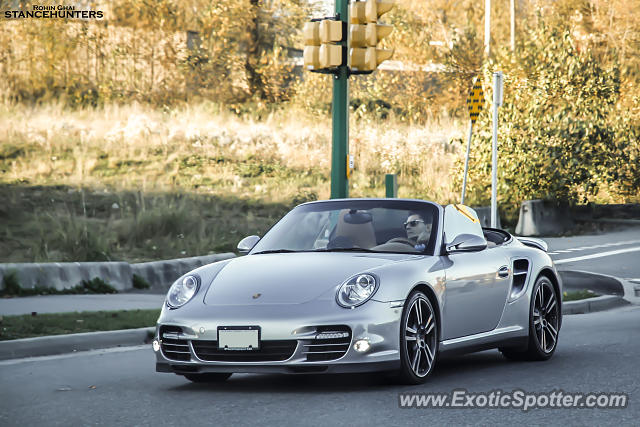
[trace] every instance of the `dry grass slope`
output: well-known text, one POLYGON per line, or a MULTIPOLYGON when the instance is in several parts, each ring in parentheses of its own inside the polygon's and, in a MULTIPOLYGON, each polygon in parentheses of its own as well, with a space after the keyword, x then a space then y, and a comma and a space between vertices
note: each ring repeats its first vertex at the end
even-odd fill
MULTIPOLYGON (((139 260, 196 255, 221 250, 232 250, 239 239, 247 234, 262 233, 291 206, 304 201, 329 198, 330 154, 330 118, 313 118, 302 111, 281 110, 259 121, 230 114, 211 104, 200 104, 180 109, 162 110, 139 106, 108 106, 102 109, 69 110, 54 104, 31 107, 4 104, 0 109, 0 183, 5 203, 0 212, 4 219, 0 234, 0 259, 7 261, 32 261, 118 259, 139 260)), ((462 135, 458 123, 437 123, 424 127, 393 123, 391 119, 378 123, 353 120, 351 127, 351 153, 355 155, 356 169, 351 181, 351 197, 383 197, 385 173, 399 173, 400 197, 432 199, 444 203, 456 200, 458 189, 452 187, 451 170, 460 150, 447 142, 462 135)))

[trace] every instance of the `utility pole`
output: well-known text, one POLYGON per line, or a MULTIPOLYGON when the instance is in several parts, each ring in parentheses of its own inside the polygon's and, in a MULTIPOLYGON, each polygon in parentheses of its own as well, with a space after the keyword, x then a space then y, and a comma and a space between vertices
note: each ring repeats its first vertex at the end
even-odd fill
MULTIPOLYGON (((348 193, 347 165, 348 153, 349 127, 348 125, 349 117, 348 101, 349 97, 349 71, 346 63, 337 68, 336 72, 333 77, 332 129, 332 134, 331 189, 331 198, 348 198, 348 193)), ((349 10, 348 5, 348 0, 335 0, 335 12, 342 22, 348 23, 349 10)), ((340 43, 344 46, 347 46, 346 37, 344 41, 340 43)))
POLYGON ((503 103, 503 72, 494 72, 493 75, 494 79, 493 96, 493 127, 492 150, 492 163, 491 208, 491 228, 497 228, 497 220, 498 216, 497 203, 497 166, 498 144, 497 140, 498 124, 498 109, 503 103))
POLYGON ((485 37, 484 41, 485 49, 485 56, 488 57, 490 56, 491 26, 490 27, 491 17, 491 0, 485 0, 485 37))
POLYGON ((515 0, 510 0, 510 18, 511 16, 510 24, 510 28, 511 32, 510 36, 511 48, 512 53, 515 52, 515 0))

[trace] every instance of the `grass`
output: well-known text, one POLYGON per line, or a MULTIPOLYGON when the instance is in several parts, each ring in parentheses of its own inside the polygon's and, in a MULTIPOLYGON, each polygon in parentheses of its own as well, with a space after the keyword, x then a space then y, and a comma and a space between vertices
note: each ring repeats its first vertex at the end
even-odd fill
POLYGON ((155 326, 161 310, 131 310, 127 311, 107 311, 25 315, 0 317, 0 341, 42 336, 101 331, 120 330, 155 326))
POLYGON ((600 296, 594 292, 590 290, 581 290, 577 291, 573 291, 563 292, 563 302, 569 301, 573 301, 591 298, 600 296))
POLYGON ((0 185, 0 199, 4 200, 7 212, 21 212, 20 215, 0 215, 0 261, 5 262, 33 262, 120 260, 132 262, 186 257, 233 250, 240 239, 251 234, 262 234, 289 209, 289 205, 194 193, 189 194, 171 193, 142 193, 131 191, 109 191, 58 186, 0 185))
MULTIPOLYGON (((145 193, 182 191, 286 203, 302 191, 311 192, 324 199, 329 197, 331 138, 330 117, 318 118, 292 108, 275 112, 261 121, 231 115, 206 104, 182 108, 160 110, 137 106, 111 106, 103 108, 71 111, 52 104, 33 108, 14 105, 0 106, 0 166, 3 184, 62 185, 116 190, 137 189, 145 193)), ((350 130, 350 152, 355 156, 356 172, 352 181, 352 196, 384 196, 383 180, 386 173, 399 173, 400 193, 408 197, 420 195, 440 200, 450 200, 456 197, 457 189, 452 189, 448 174, 459 150, 447 142, 462 135, 461 123, 447 121, 424 127, 412 126, 391 121, 372 122, 353 119, 350 130)))
MULTIPOLYGON (((248 234, 262 234, 292 206, 305 201, 329 198, 330 185, 331 117, 317 117, 291 108, 273 112, 259 121, 226 113, 210 103, 174 109, 110 105, 100 109, 68 110, 54 103, 35 106, 0 104, 0 200, 0 258, 3 262, 128 260, 134 262, 235 250, 237 242, 248 234)), ((458 199, 450 174, 461 150, 447 141, 462 137, 464 125, 450 120, 434 121, 427 126, 413 126, 390 120, 376 122, 352 119, 350 134, 350 153, 355 156, 356 169, 350 181, 350 197, 385 197, 384 174, 398 173, 399 197, 424 198, 446 203, 458 199)))

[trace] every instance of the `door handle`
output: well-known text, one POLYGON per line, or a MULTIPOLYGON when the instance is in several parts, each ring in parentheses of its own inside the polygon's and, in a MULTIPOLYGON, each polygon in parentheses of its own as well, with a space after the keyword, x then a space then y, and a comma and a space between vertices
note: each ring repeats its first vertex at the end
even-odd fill
POLYGON ((498 272, 498 276, 502 278, 504 278, 508 277, 510 272, 508 266, 503 266, 499 268, 498 272))

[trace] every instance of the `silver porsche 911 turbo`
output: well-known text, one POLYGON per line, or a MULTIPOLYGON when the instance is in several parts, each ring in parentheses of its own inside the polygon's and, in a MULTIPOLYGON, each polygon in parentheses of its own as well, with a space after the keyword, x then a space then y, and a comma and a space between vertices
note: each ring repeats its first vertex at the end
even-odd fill
POLYGON ((236 372, 324 373, 389 371, 404 383, 417 384, 426 380, 441 355, 497 348, 509 359, 548 360, 556 349, 562 317, 562 283, 542 241, 515 237, 500 229, 482 228, 475 211, 463 205, 442 206, 428 201, 397 199, 345 199, 305 203, 294 208, 261 238, 252 235, 239 242, 238 250, 248 255, 207 265, 185 274, 171 286, 158 321, 153 347, 157 358, 156 371, 179 374, 194 382, 224 381, 236 372))

